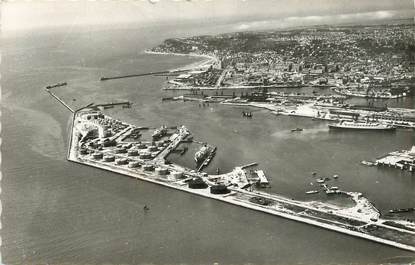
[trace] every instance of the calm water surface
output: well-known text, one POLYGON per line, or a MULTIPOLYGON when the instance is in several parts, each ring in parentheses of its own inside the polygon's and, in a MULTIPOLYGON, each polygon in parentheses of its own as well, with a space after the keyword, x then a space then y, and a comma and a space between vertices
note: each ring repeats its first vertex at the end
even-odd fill
MULTIPOLYGON (((70 113, 45 93, 42 87, 55 82, 67 81, 69 86, 56 89, 57 93, 76 108, 91 103, 129 100, 134 103, 132 109, 112 109, 107 112, 115 117, 138 125, 154 127, 164 125, 186 124, 197 140, 206 141, 218 147, 217 155, 206 171, 213 172, 219 167, 223 171, 231 170, 235 166, 258 161, 272 182, 272 191, 297 199, 306 199, 304 192, 310 189, 311 172, 315 171, 322 175, 340 174, 335 184, 344 190, 361 191, 382 211, 398 207, 413 207, 415 203, 415 176, 398 170, 363 167, 358 163, 365 159, 370 160, 396 149, 406 149, 415 143, 415 133, 410 130, 399 130, 395 133, 329 132, 326 123, 303 118, 276 116, 266 111, 254 110, 254 118, 250 120, 241 118, 242 109, 212 104, 200 109, 197 103, 161 102, 160 97, 169 95, 161 90, 165 77, 134 78, 103 82, 96 81, 102 76, 170 69, 194 62, 194 58, 142 54, 143 49, 156 45, 165 38, 205 33, 215 33, 227 29, 211 27, 198 28, 183 25, 182 28, 164 27, 152 28, 96 29, 44 31, 6 37, 2 40, 2 119, 3 125, 2 164, 2 254, 4 263, 130 264, 150 263, 161 264, 239 264, 244 263, 267 264, 360 264, 415 260, 412 253, 284 219, 124 177, 108 172, 71 163, 65 160, 70 119, 70 113), (302 133, 291 133, 291 128, 305 128, 302 133), (152 210, 146 213, 141 210, 146 203, 152 210)), ((394 106, 415 107, 412 99, 387 103, 394 106)), ((178 159, 185 165, 194 166, 190 156, 178 159)))

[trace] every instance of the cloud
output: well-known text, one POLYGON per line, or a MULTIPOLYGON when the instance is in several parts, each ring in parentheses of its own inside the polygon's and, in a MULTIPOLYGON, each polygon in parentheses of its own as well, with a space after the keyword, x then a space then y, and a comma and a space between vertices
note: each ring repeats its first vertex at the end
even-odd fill
POLYGON ((306 0, 252 0, 248 1, 234 0, 193 0, 189 1, 181 0, 128 0, 120 1, 88 0, 36 1, 4 0, 1 6, 2 31, 27 30, 34 30, 47 27, 59 27, 77 25, 83 26, 132 24, 147 25, 153 25, 157 23, 178 23, 192 21, 222 23, 227 22, 231 29, 247 30, 258 28, 268 28, 326 23, 335 23, 339 21, 346 21, 380 19, 385 19, 397 17, 405 14, 407 18, 415 15, 412 1, 406 0, 306 0))
POLYGON ((379 20, 393 19, 412 18, 415 14, 415 10, 408 10, 385 10, 369 12, 329 15, 299 16, 293 16, 277 19, 243 22, 235 26, 235 30, 253 30, 262 29, 281 28, 293 26, 300 26, 324 24, 336 24, 356 22, 367 22, 379 20))

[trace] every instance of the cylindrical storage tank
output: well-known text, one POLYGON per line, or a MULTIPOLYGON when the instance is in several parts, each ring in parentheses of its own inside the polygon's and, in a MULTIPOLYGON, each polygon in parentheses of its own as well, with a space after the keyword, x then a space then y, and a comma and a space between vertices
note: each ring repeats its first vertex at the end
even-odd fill
POLYGON ((133 149, 134 150, 129 150, 128 152, 128 156, 137 156, 138 155, 138 151, 133 149))
POLYGON ((132 147, 132 145, 130 142, 129 144, 125 144, 124 143, 123 148, 128 149, 132 147))
POLYGON ((159 175, 166 175, 168 174, 168 170, 165 168, 157 167, 155 170, 155 172, 159 175))
POLYGON ((106 162, 111 162, 115 161, 115 157, 111 155, 107 155, 103 157, 103 160, 106 162))
POLYGON ((128 167, 132 168, 136 168, 141 166, 141 164, 137 161, 131 161, 130 163, 129 161, 128 167))
POLYGON ((102 159, 103 158, 103 154, 101 153, 95 153, 92 155, 93 159, 102 159))
POLYGON ((121 159, 116 159, 115 161, 117 165, 123 165, 128 164, 128 160, 124 158, 119 158, 121 159))
POLYGON ((121 147, 122 148, 119 148, 115 149, 115 153, 125 153, 128 151, 126 149, 121 147))
POLYGON ((157 147, 152 145, 153 146, 150 146, 146 149, 150 152, 153 152, 158 150, 157 147))
POLYGON ((146 164, 142 166, 143 170, 146 171, 152 171, 154 169, 153 166, 154 165, 150 165, 146 164))
POLYGON ((88 153, 87 150, 88 149, 82 148, 80 150, 80 154, 82 155, 86 155, 88 153))
POLYGON ((137 146, 138 149, 146 149, 147 147, 145 144, 141 143, 140 142, 137 146))
POLYGON ((110 140, 106 141, 102 141, 104 142, 102 143, 104 147, 106 147, 113 146, 115 142, 110 140))
POLYGON ((151 158, 151 154, 147 152, 142 152, 141 154, 140 152, 139 158, 142 159, 150 159, 151 158))
POLYGON ((112 135, 111 131, 107 130, 104 130, 103 136, 104 138, 109 137, 112 135))
POLYGON ((222 184, 217 184, 219 185, 214 185, 210 187, 210 192, 213 194, 226 194, 230 192, 231 191, 227 188, 228 187, 222 184))
POLYGON ((189 188, 194 189, 204 189, 208 187, 208 185, 200 178, 193 178, 195 179, 191 179, 188 183, 189 188))
POLYGON ((178 171, 174 171, 169 174, 175 179, 181 179, 183 176, 183 172, 178 171))

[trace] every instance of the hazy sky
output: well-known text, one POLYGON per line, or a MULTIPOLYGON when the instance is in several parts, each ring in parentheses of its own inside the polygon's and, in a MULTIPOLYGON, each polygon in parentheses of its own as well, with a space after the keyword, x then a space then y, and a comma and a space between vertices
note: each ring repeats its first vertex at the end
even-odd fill
POLYGON ((166 0, 74 0, 34 0, 30 1, 18 0, 6 0, 2 5, 2 27, 3 31, 20 30, 28 30, 43 27, 74 25, 109 25, 127 23, 143 23, 170 22, 188 20, 192 19, 201 21, 208 20, 212 21, 225 18, 235 23, 235 29, 266 28, 278 24, 279 27, 295 25, 340 22, 349 22, 359 20, 368 21, 366 20, 397 18, 410 18, 415 16, 414 0, 244 0, 196 0, 188 1, 166 0))

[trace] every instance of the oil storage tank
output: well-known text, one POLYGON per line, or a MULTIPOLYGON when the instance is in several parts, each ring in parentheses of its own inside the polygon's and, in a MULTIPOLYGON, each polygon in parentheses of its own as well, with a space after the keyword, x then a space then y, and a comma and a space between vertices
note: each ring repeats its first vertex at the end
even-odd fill
POLYGON ((204 189, 208 187, 208 185, 200 178, 195 178, 191 179, 188 183, 188 187, 192 189, 204 189))
POLYGON ((230 192, 230 191, 227 187, 226 185, 220 184, 216 184, 218 185, 214 185, 210 187, 210 192, 213 194, 226 194, 230 192))

